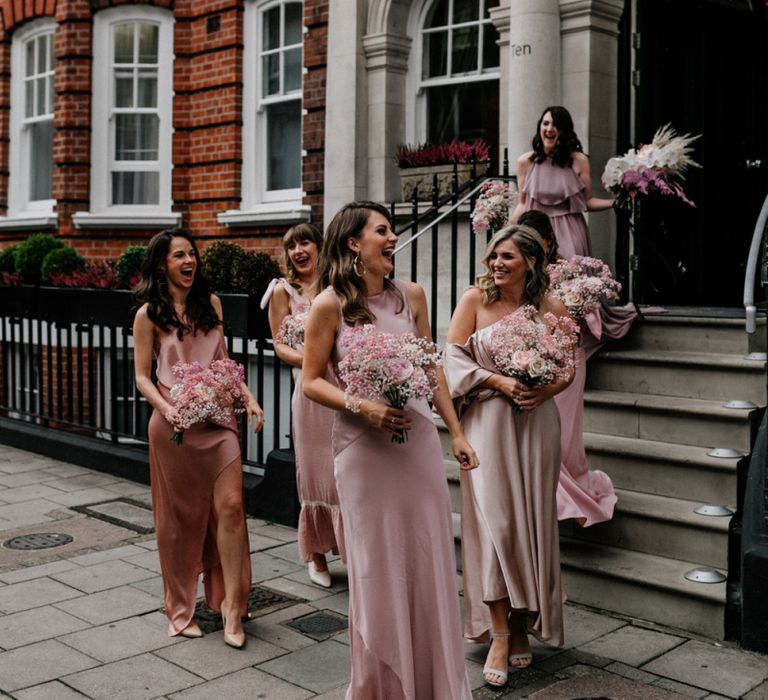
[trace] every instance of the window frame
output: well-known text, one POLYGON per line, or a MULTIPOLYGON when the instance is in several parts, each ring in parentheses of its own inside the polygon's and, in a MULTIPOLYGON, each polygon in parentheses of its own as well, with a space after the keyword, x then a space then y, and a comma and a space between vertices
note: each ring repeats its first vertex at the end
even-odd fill
MULTIPOLYGON (((56 201, 52 195, 49 199, 39 200, 30 200, 31 149, 29 135, 26 129, 27 119, 25 115, 26 97, 25 93, 26 63, 26 47, 28 43, 46 35, 51 35, 50 55, 55 56, 55 34, 58 26, 53 18, 47 17, 30 22, 14 32, 12 39, 11 54, 11 105, 9 127, 8 218, 32 218, 37 226, 48 226, 55 222, 54 210, 56 201)), ((51 85, 53 108, 49 118, 52 124, 55 118, 55 73, 56 67, 54 63, 51 85)), ((53 178, 53 147, 51 157, 53 178)), ((36 117, 37 122, 42 120, 36 117)))
MULTIPOLYGON (((172 203, 173 73, 173 15, 169 10, 151 6, 120 6, 99 11, 94 17, 94 41, 91 161, 91 197, 90 214, 94 216, 94 224, 110 216, 143 216, 141 224, 151 224, 155 216, 158 226, 171 224, 178 216, 172 215, 170 220, 162 215, 171 214, 172 203), (129 23, 147 23, 158 25, 157 113, 159 118, 158 161, 131 161, 137 163, 152 164, 145 169, 158 172, 158 204, 112 204, 112 173, 116 170, 123 172, 132 168, 117 169, 115 164, 129 161, 114 161, 115 135, 113 106, 115 93, 113 57, 114 49, 114 26, 129 23)), ((87 224, 87 216, 77 215, 81 224, 87 224)))

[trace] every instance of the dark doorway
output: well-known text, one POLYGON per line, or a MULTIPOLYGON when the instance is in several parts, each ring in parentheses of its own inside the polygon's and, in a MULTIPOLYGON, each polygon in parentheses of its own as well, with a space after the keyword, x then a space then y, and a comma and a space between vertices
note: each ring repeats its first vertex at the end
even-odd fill
POLYGON ((698 207, 692 209, 672 198, 643 202, 636 248, 637 283, 635 289, 640 302, 693 306, 741 306, 745 267, 754 226, 768 187, 768 15, 764 0, 632 0, 636 6, 636 35, 630 36, 628 20, 622 26, 623 57, 635 52, 637 72, 632 76, 624 59, 621 79, 635 86, 635 134, 629 134, 629 90, 620 91, 624 101, 620 129, 635 145, 650 141, 656 129, 669 122, 680 133, 703 134, 695 146, 695 156, 703 169, 690 171, 684 187, 698 207))

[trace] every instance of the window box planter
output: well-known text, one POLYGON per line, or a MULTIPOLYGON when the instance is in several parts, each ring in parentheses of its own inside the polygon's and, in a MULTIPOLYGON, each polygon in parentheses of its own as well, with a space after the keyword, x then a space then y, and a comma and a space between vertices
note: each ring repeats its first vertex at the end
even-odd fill
MULTIPOLYGON (((434 178, 437 174, 438 197, 443 197, 451 193, 454 164, 445 164, 411 168, 400 168, 401 189, 403 202, 412 200, 414 191, 418 188, 418 200, 432 200, 434 178)), ((458 188, 471 179, 472 169, 472 164, 457 164, 458 188)))

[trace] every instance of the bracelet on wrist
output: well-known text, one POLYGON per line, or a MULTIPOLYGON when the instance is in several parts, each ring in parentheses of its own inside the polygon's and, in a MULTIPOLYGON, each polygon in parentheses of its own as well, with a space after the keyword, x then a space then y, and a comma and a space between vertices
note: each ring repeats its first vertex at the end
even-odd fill
POLYGON ((360 413, 361 407, 362 399, 356 396, 349 394, 345 392, 344 399, 345 397, 345 408, 351 413, 356 414, 360 413))

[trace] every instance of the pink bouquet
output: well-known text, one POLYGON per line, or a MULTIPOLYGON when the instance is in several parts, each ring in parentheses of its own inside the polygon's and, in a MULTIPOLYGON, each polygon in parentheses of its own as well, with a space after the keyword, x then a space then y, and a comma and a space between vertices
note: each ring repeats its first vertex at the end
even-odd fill
POLYGON ((603 302, 617 300, 622 285, 614 279, 607 265, 599 259, 575 255, 571 260, 560 260, 548 266, 547 271, 550 278, 550 293, 556 298, 563 302, 571 316, 577 320, 581 320, 603 302))
POLYGON ((636 196, 655 194, 677 197, 690 206, 696 206, 686 195, 680 183, 688 167, 701 167, 691 157, 692 149, 690 144, 700 136, 678 135, 669 124, 657 130, 651 143, 642 146, 638 149, 631 149, 624 155, 611 158, 607 163, 601 179, 606 189, 617 195, 617 202, 620 207, 631 210, 636 196))
MULTIPOLYGON (((341 346, 347 353, 338 366, 340 380, 345 384, 347 394, 371 400, 386 399, 392 407, 403 409, 409 398, 431 400, 437 385, 436 367, 440 366, 441 360, 435 344, 409 333, 395 334, 380 332, 371 324, 346 329, 340 340, 341 346)), ((401 434, 393 436, 392 442, 404 443, 407 439, 407 431, 403 430, 401 434)))
POLYGON ((503 181, 495 180, 488 180, 482 187, 471 216, 473 233, 478 234, 493 234, 508 224, 511 212, 516 202, 516 194, 510 185, 503 181))
POLYGON ((277 342, 283 343, 294 349, 299 349, 304 345, 305 325, 310 311, 307 309, 286 315, 283 319, 279 330, 274 340, 277 342))
POLYGON ((229 425, 233 413, 241 413, 245 411, 246 400, 241 387, 244 381, 244 369, 242 365, 230 359, 214 360, 207 369, 199 362, 187 363, 177 362, 171 370, 180 381, 171 387, 171 400, 179 419, 174 425, 174 431, 170 438, 176 445, 181 445, 183 440, 183 431, 195 424, 207 420, 223 426, 229 425))
MULTIPOLYGON (((574 351, 578 342, 578 327, 570 317, 559 317, 547 312, 538 322, 536 308, 528 305, 521 310, 506 316, 495 324, 489 334, 490 356, 500 373, 514 378, 529 387, 543 386, 569 377, 574 367, 574 351)), ((517 404, 512 403, 516 410, 520 410, 517 404)))

